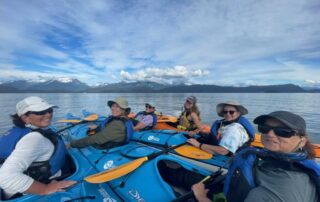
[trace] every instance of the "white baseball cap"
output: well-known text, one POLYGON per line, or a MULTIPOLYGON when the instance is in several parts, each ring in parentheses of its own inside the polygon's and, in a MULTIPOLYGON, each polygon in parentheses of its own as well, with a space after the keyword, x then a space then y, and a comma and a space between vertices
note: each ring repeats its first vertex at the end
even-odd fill
POLYGON ((31 96, 24 99, 17 103, 16 107, 16 111, 19 117, 30 111, 37 112, 43 111, 50 108, 57 108, 57 106, 53 105, 50 104, 43 99, 39 97, 35 96, 31 96))

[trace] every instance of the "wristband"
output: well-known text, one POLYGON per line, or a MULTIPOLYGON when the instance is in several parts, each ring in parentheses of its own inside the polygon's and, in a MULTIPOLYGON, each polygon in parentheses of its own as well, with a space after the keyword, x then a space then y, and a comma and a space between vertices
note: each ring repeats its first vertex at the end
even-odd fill
POLYGON ((200 150, 203 144, 204 143, 202 143, 199 144, 199 148, 200 150))

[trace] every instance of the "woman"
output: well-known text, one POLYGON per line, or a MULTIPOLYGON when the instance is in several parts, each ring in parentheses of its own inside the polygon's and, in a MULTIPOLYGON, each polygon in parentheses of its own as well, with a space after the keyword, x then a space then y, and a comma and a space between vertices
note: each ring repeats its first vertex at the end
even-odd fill
POLYGON ((178 124, 178 129, 186 130, 189 131, 189 134, 192 135, 196 134, 202 131, 203 127, 201 123, 200 114, 200 112, 196 104, 197 102, 197 100, 195 96, 188 96, 184 104, 184 110, 181 114, 178 120, 179 120, 178 124))
POLYGON ((135 120, 139 122, 137 124, 134 128, 135 131, 152 130, 157 123, 157 116, 155 113, 155 105, 150 102, 145 104, 145 110, 143 111, 138 112, 135 116, 135 120))
POLYGON ((108 105, 111 109, 112 115, 107 118, 100 126, 100 131, 93 135, 77 140, 71 142, 70 147, 81 148, 89 146, 93 146, 99 149, 104 149, 122 145, 129 142, 132 136, 133 132, 133 126, 132 121, 127 117, 130 112, 130 108, 128 106, 128 101, 122 97, 118 97, 113 101, 108 101, 108 105))
MULTIPOLYGON (((309 202, 318 201, 320 188, 320 167, 314 160, 314 152, 306 134, 306 124, 303 118, 290 112, 284 111, 276 111, 266 115, 261 115, 254 120, 254 124, 258 124, 258 131, 262 134, 261 138, 264 148, 248 148, 238 153, 230 166, 224 186, 224 191, 227 201, 244 201, 248 202, 255 201, 287 201, 294 202, 307 201, 309 202)), ((201 201, 210 200, 203 195, 207 192, 201 184, 197 184, 193 188, 196 197, 201 201)))
POLYGON ((61 170, 65 162, 65 158, 66 152, 63 141, 52 130, 48 129, 51 123, 54 105, 50 105, 46 101, 39 97, 28 97, 17 103, 16 108, 17 113, 12 116, 14 127, 6 134, 0 137, 0 158, 4 162, 0 169, 0 186, 4 192, 4 197, 7 199, 20 195, 19 193, 23 193, 45 195, 60 191, 74 184, 76 181, 51 181, 51 179, 61 176, 61 170))
POLYGON ((235 153, 238 149, 248 143, 254 139, 254 129, 250 123, 243 115, 247 114, 249 112, 245 107, 234 101, 227 101, 229 102, 219 103, 216 107, 217 114, 224 118, 214 122, 211 127, 211 133, 205 135, 205 140, 201 143, 194 139, 189 139, 188 142, 193 145, 201 149, 214 154, 216 153, 222 155, 231 155, 235 153))

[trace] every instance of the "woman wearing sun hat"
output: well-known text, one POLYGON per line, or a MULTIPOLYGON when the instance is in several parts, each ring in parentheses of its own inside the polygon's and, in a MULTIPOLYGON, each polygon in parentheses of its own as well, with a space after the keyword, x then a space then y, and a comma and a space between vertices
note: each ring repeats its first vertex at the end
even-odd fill
POLYGON ((217 114, 224 118, 216 121, 212 124, 210 134, 207 134, 204 140, 200 142, 194 139, 189 139, 188 142, 195 146, 207 151, 211 153, 217 153, 223 155, 231 155, 235 153, 238 149, 248 143, 254 139, 254 129, 251 124, 243 115, 247 114, 248 110, 242 105, 235 101, 226 101, 228 102, 219 103, 216 107, 217 114))
POLYGON ((16 108, 16 114, 12 115, 14 127, 9 130, 7 134, 0 136, 0 159, 3 163, 0 169, 0 186, 4 192, 4 198, 8 199, 17 197, 23 193, 45 195, 60 191, 75 183, 74 181, 51 181, 52 178, 61 176, 65 163, 66 152, 63 141, 58 135, 48 128, 50 126, 53 114, 53 110, 56 106, 50 104, 41 98, 36 96, 32 96, 24 99, 17 103, 16 108))
MULTIPOLYGON (((258 130, 261 134, 261 138, 264 148, 247 148, 239 152, 233 160, 229 167, 228 172, 224 186, 224 194, 228 202, 247 201, 245 202, 264 201, 282 201, 299 202, 303 201, 314 202, 319 201, 320 191, 320 166, 314 160, 314 152, 306 133, 306 124, 304 119, 299 115, 286 111, 276 111, 269 114, 258 116, 253 122, 258 125, 258 130)), ((202 183, 193 186, 194 193, 199 202, 211 201, 206 195, 207 191, 202 183)))
POLYGON ((122 145, 129 142, 132 136, 133 132, 133 126, 132 121, 128 117, 129 112, 130 114, 130 109, 128 105, 128 101, 122 97, 118 97, 114 100, 109 100, 107 103, 111 110, 112 115, 107 118, 107 119, 103 121, 100 127, 100 131, 93 135, 77 140, 71 142, 70 145, 72 147, 81 148, 89 146, 93 146, 99 149, 104 149, 122 145))

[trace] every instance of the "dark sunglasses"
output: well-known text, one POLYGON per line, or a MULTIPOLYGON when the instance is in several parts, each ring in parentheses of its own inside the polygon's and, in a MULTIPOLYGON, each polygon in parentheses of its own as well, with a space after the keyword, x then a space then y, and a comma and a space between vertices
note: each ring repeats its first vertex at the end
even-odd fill
POLYGON ((149 105, 145 105, 146 108, 152 108, 150 109, 155 108, 149 105))
POLYGON ((49 114, 53 113, 53 108, 51 108, 41 111, 37 112, 33 111, 29 111, 28 114, 41 115, 45 115, 47 113, 51 113, 49 114))
POLYGON ((276 135, 281 137, 288 138, 292 137, 293 136, 297 135, 296 131, 295 131, 291 129, 284 128, 274 127, 263 125, 258 125, 258 131, 263 134, 267 134, 270 130, 273 130, 276 135))
POLYGON ((230 113, 228 114, 232 115, 237 111, 223 111, 223 114, 227 114, 230 113))

